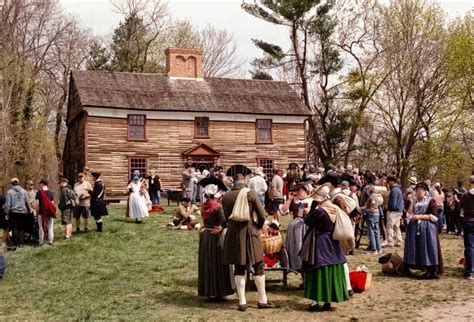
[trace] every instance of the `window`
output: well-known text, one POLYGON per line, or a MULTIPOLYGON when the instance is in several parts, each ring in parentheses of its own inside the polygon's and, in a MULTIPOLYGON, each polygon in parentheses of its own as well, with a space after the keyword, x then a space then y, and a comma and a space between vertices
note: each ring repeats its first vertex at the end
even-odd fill
POLYGON ((268 119, 260 119, 256 120, 256 143, 272 143, 272 120, 268 119))
POLYGON ((146 140, 146 130, 145 132, 146 119, 145 115, 128 115, 128 140, 146 140))
POLYGON ((257 159, 257 163, 259 167, 262 167, 263 171, 267 177, 267 178, 271 178, 273 175, 274 164, 274 160, 265 158, 260 158, 262 159, 257 159))
POLYGON ((147 173, 147 166, 148 166, 146 157, 129 157, 129 173, 130 177, 132 175, 134 171, 139 170, 141 176, 145 176, 147 173))
POLYGON ((209 138, 209 118, 207 117, 196 117, 195 120, 195 126, 194 137, 197 138, 209 138))

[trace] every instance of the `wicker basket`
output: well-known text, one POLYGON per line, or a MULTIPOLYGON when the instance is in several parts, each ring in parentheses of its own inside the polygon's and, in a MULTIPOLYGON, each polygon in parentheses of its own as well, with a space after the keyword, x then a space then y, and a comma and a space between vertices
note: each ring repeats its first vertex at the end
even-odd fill
POLYGON ((261 237, 262 244, 264 253, 266 254, 271 253, 275 253, 280 252, 283 243, 281 235, 275 236, 269 236, 265 234, 262 234, 261 237))

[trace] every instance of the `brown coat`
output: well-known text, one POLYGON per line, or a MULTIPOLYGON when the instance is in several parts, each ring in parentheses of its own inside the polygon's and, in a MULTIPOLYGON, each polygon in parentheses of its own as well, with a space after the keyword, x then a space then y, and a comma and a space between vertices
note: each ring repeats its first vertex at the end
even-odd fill
POLYGON ((260 201, 256 192, 251 190, 247 195, 251 215, 255 210, 257 222, 252 221, 246 222, 239 222, 228 219, 232 213, 233 208, 240 190, 245 186, 238 185, 225 194, 222 200, 222 204, 226 219, 228 222, 228 229, 225 237, 224 246, 224 264, 245 265, 249 264, 252 265, 263 261, 263 250, 259 230, 263 227, 266 217, 266 213, 263 206, 260 201))

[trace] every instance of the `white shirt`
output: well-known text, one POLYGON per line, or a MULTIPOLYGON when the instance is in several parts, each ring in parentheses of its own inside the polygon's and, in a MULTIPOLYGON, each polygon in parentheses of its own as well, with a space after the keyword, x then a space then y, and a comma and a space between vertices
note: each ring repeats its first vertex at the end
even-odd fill
POLYGON ((264 195, 268 188, 268 187, 266 182, 261 175, 255 175, 254 177, 250 179, 249 186, 250 189, 256 192, 259 196, 264 195))

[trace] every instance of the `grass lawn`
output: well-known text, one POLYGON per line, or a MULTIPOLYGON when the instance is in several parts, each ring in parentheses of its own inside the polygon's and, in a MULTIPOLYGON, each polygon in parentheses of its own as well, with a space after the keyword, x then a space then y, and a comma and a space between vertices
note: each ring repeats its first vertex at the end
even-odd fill
MULTIPOLYGON (((256 294, 252 289, 248 293, 248 302, 254 306, 244 313, 236 311, 238 302, 235 294, 225 303, 208 303, 197 296, 197 265, 198 233, 194 231, 174 231, 164 228, 164 224, 172 219, 174 207, 166 207, 168 211, 164 214, 153 214, 139 226, 124 217, 124 206, 109 206, 111 215, 105 219, 103 235, 95 232, 95 224, 91 224, 91 231, 74 235, 71 241, 64 241, 59 219, 55 224, 56 243, 52 246, 32 247, 28 246, 6 254, 8 264, 5 278, 0 281, 0 320, 96 320, 100 319, 115 320, 187 320, 272 319, 284 320, 293 319, 408 319, 428 317, 439 319, 452 317, 474 319, 474 283, 460 278, 461 270, 456 261, 463 253, 462 239, 451 236, 442 236, 442 246, 447 273, 439 280, 421 281, 411 278, 392 278, 381 275, 377 256, 365 254, 361 251, 348 258, 350 267, 354 268, 360 264, 366 264, 373 272, 373 288, 366 293, 356 294, 351 301, 335 305, 331 313, 306 313, 308 301, 303 298, 303 292, 296 289, 301 282, 299 276, 290 275, 290 290, 283 290, 281 284, 268 284, 267 291, 270 299, 280 305, 280 309, 270 311, 256 309, 256 294)), ((282 275, 276 272, 267 274, 267 279, 276 279, 282 275)), ((285 217, 285 228, 289 218, 285 217)))

